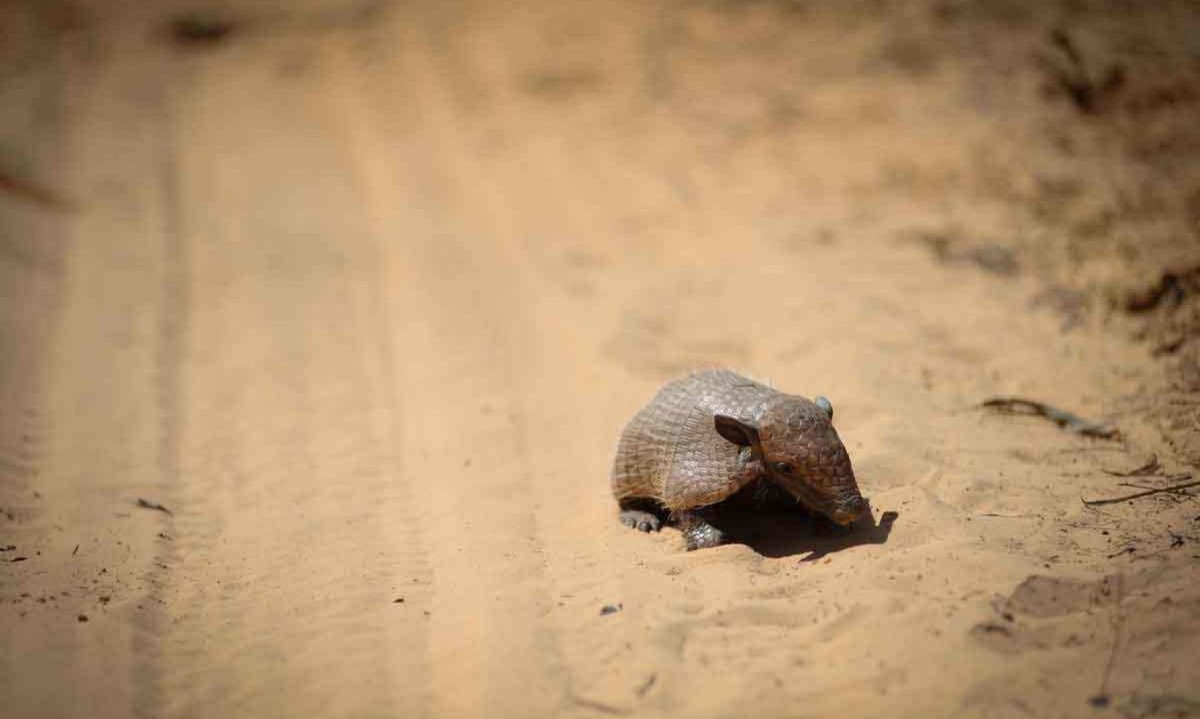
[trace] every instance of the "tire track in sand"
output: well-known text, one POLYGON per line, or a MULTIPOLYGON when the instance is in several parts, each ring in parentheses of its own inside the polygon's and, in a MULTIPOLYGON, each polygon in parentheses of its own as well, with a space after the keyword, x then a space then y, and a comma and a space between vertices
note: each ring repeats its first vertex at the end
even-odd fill
POLYGON ((367 73, 355 48, 342 47, 343 90, 339 100, 352 153, 360 159, 365 194, 371 196, 373 231, 382 248, 392 317, 399 390, 405 401, 405 482, 420 504, 434 568, 430 644, 432 713, 437 716, 545 716, 572 700, 555 635, 544 619, 553 604, 546 580, 541 511, 537 505, 538 451, 524 403, 539 381, 535 357, 539 339, 529 317, 520 264, 486 241, 490 221, 505 220, 492 214, 451 212, 495 191, 468 173, 449 69, 457 60, 440 52, 437 17, 391 18, 396 54, 375 55, 367 73), (422 97, 420 108, 402 106, 393 98, 422 97), (389 131, 403 125, 408 133, 389 131))
POLYGON ((28 525, 27 545, 38 547, 39 567, 22 581, 22 592, 46 602, 29 603, 28 620, 3 629, 9 654, 0 672, 17 690, 0 692, 20 712, 35 706, 40 715, 131 715, 135 704, 138 636, 159 517, 131 509, 134 498, 160 487, 154 447, 160 423, 154 388, 157 310, 160 306, 162 255, 158 164, 159 116, 155 111, 155 92, 162 87, 160 68, 145 61, 141 43, 114 26, 103 28, 78 26, 79 35, 103 41, 121 50, 101 60, 69 42, 47 59, 60 96, 42 108, 34 135, 50 132, 56 189, 73 198, 70 212, 27 228, 38 247, 18 253, 29 269, 56 284, 54 296, 29 294, 23 311, 40 338, 25 347, 46 352, 36 363, 38 379, 25 378, 38 400, 26 412, 28 444, 38 450, 29 470, 40 504, 38 520, 28 525))
POLYGON ((163 468, 179 472, 172 563, 162 574, 163 625, 153 660, 160 687, 143 705, 146 712, 164 716, 320 714, 324 716, 423 715, 426 618, 420 610, 429 573, 419 529, 398 481, 400 443, 388 350, 379 340, 388 333, 377 297, 378 268, 347 167, 330 136, 327 78, 318 43, 267 38, 195 68, 194 84, 176 96, 180 274, 175 306, 182 314, 165 327, 163 384, 166 406, 178 409, 178 439, 163 439, 163 468), (289 81, 278 76, 281 50, 308 52, 315 60, 305 76, 289 81), (212 205, 225 208, 219 217, 203 211, 212 205), (259 99, 254 104, 235 101, 248 94, 259 99))

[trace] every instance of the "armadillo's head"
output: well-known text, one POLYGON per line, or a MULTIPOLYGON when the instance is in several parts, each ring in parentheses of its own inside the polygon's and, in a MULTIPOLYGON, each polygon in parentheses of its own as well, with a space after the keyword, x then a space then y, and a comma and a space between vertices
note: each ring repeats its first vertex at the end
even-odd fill
POLYGON ((716 430, 727 440, 752 448, 763 464, 768 475, 809 509, 821 512, 840 525, 850 525, 867 510, 867 503, 860 494, 847 451, 832 424, 833 407, 825 397, 817 397, 814 402, 799 396, 781 394, 767 402, 760 417, 753 421, 721 415, 715 417, 716 430))

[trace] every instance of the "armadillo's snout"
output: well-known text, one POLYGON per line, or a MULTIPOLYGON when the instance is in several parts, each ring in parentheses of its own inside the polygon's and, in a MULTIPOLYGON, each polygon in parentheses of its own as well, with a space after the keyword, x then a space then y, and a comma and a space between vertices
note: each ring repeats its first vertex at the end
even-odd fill
POLYGON ((847 526, 853 523, 863 515, 868 510, 868 504, 861 496, 857 494, 840 503, 828 514, 831 520, 842 526, 847 526))

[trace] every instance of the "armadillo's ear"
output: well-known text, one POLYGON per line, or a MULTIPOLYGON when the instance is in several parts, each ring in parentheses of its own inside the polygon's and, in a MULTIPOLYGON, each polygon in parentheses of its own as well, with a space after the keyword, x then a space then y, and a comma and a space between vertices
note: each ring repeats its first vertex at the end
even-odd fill
POLYGON ((823 396, 817 396, 814 401, 817 406, 824 411, 831 421, 833 417, 833 408, 829 399, 823 396))
POLYGON ((717 414, 714 418, 715 430, 725 439, 735 444, 743 446, 753 446, 759 443, 758 428, 751 424, 729 416, 717 414))

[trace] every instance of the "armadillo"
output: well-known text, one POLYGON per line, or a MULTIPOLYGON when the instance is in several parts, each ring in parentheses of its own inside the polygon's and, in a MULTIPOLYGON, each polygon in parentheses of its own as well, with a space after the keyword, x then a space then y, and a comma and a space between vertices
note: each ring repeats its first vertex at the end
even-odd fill
POLYGON ((728 370, 707 370, 667 383, 626 425, 620 437, 611 477, 612 490, 619 504, 622 523, 646 532, 659 530, 665 521, 681 527, 689 551, 724 544, 727 534, 718 526, 716 507, 745 490, 781 496, 809 511, 823 514, 840 526, 852 525, 868 508, 861 496, 847 451, 832 424, 833 408, 828 399, 787 394, 728 370))

